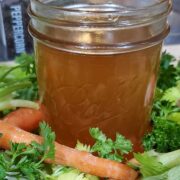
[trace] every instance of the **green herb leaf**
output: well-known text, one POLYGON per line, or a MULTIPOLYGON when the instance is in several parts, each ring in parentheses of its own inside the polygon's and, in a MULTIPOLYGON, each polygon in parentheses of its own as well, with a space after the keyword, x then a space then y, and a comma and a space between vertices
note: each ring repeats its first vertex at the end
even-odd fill
POLYGON ((106 140, 106 135, 104 134, 103 133, 99 128, 90 128, 89 132, 93 139, 94 138, 96 140, 103 142, 107 141, 106 140))
POLYGON ((176 87, 174 87, 170 88, 165 91, 163 96, 162 99, 162 100, 172 103, 172 105, 176 105, 178 101, 180 98, 180 82, 178 82, 176 87))
POLYGON ((132 144, 130 140, 128 140, 123 136, 119 134, 117 134, 116 137, 116 139, 114 143, 115 149, 119 149, 120 150, 122 155, 125 154, 127 154, 132 151, 132 144))
POLYGON ((44 153, 45 151, 44 159, 50 158, 53 159, 55 154, 55 143, 54 145, 55 137, 55 133, 53 132, 52 131, 50 127, 44 122, 43 122, 41 123, 40 124, 40 134, 44 139, 44 141, 42 145, 43 149, 44 153))
POLYGON ((100 128, 90 128, 89 133, 90 131, 90 134, 96 141, 94 145, 92 146, 91 151, 92 152, 97 152, 100 157, 117 161, 122 162, 124 158, 123 157, 124 154, 127 154, 132 151, 132 143, 123 136, 119 134, 116 135, 116 138, 114 142, 112 139, 106 137, 106 136, 103 132, 98 129, 100 128))
POLYGON ((165 52, 162 54, 161 63, 159 77, 157 86, 161 89, 164 90, 165 90, 174 86, 175 86, 177 81, 179 80, 180 76, 179 77, 180 73, 180 64, 176 65, 178 66, 173 65, 173 63, 175 60, 174 56, 171 55, 165 52))
POLYGON ((78 140, 75 148, 76 149, 82 151, 91 152, 91 148, 90 145, 83 144, 79 141, 78 140))

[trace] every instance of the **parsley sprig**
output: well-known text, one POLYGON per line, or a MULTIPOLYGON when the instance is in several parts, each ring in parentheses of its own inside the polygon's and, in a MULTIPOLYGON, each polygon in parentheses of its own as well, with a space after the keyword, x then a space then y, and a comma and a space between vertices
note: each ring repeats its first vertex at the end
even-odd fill
POLYGON ((0 153, 0 179, 7 179, 11 177, 18 179, 19 178, 23 178, 31 180, 42 179, 44 179, 45 173, 44 175, 44 170, 46 165, 43 161, 46 159, 53 159, 54 157, 55 150, 54 145, 55 137, 55 133, 51 131, 51 128, 44 122, 40 124, 40 135, 42 135, 43 139, 43 143, 41 144, 36 143, 38 142, 32 142, 28 147, 26 144, 22 143, 16 144, 18 143, 11 143, 11 147, 10 149, 0 153))
POLYGON ((130 153, 132 150, 132 144, 130 140, 128 140, 123 136, 117 133, 115 141, 114 142, 111 138, 107 138, 105 134, 98 128, 90 128, 89 133, 90 131, 90 134, 96 141, 94 145, 93 146, 92 145, 91 152, 95 152, 98 153, 98 156, 104 158, 114 160, 120 162, 122 162, 124 159, 123 155, 130 153))

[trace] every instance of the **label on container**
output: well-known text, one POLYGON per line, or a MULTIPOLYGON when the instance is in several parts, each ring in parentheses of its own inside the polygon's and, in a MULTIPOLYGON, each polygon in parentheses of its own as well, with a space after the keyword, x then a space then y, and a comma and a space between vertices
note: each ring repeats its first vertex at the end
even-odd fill
POLYGON ((0 0, 1 6, 0 13, 0 17, 3 21, 0 21, 0 49, 4 51, 0 51, 0 60, 4 60, 6 59, 10 60, 15 58, 14 57, 24 52, 31 53, 32 53, 32 39, 29 34, 28 32, 27 25, 28 27, 29 18, 26 11, 27 11, 27 7, 29 2, 29 0, 22 0, 24 1, 18 0, 2 0, 1 2, 0 0))

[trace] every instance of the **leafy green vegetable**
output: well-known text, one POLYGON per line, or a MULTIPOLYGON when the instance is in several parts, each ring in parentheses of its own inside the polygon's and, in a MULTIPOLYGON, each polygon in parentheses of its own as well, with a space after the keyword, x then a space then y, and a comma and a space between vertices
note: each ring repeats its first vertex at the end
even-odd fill
POLYGON ((176 61, 175 57, 165 52, 163 52, 161 60, 160 69, 159 77, 157 85, 160 89, 165 90, 172 87, 176 85, 177 81, 180 80, 180 63, 176 66, 172 63, 176 61))
POLYGON ((152 114, 151 114, 153 126, 152 132, 149 133, 144 137, 143 144, 146 151, 153 149, 154 149, 159 152, 167 152, 179 149, 180 147, 180 109, 177 105, 177 103, 180 98, 180 80, 179 82, 180 74, 180 65, 174 66, 176 65, 171 64, 175 58, 169 54, 163 53, 161 65, 160 76, 158 83, 158 86, 156 90, 154 103, 153 105, 152 114))
POLYGON ((15 60, 19 65, 20 63, 21 69, 24 73, 25 72, 26 75, 29 80, 31 81, 32 85, 30 88, 26 88, 18 91, 17 94, 17 98, 19 98, 27 100, 31 100, 33 101, 38 99, 39 98, 38 91, 38 87, 36 71, 35 64, 35 60, 33 55, 29 55, 24 53, 17 57, 15 60))
POLYGON ((164 93, 163 98, 162 96, 162 101, 166 101, 172 103, 172 105, 176 105, 178 100, 180 99, 180 80, 178 83, 177 81, 177 86, 167 89, 164 93))
POLYGON ((76 169, 74 169, 68 172, 64 173, 63 173, 58 176, 58 180, 99 180, 99 178, 95 176, 86 174, 84 173, 82 173, 76 169))
POLYGON ((44 140, 42 144, 39 144, 35 142, 33 142, 28 146, 22 143, 19 144, 15 143, 11 143, 11 149, 0 153, 0 179, 7 179, 11 177, 17 178, 23 178, 33 180, 40 179, 44 179, 45 174, 43 171, 46 165, 42 162, 46 159, 49 158, 53 159, 54 157, 54 147, 55 135, 51 130, 51 128, 46 124, 41 122, 40 127, 40 134, 43 136, 44 140))
POLYGON ((167 117, 169 120, 170 120, 175 122, 180 125, 180 112, 176 112, 171 114, 167 117))
POLYGON ((163 166, 159 161, 157 161, 156 157, 152 156, 153 157, 149 156, 149 154, 145 152, 145 153, 142 154, 138 153, 140 154, 135 154, 134 156, 136 159, 140 164, 140 171, 143 176, 144 177, 153 176, 155 175, 160 174, 168 169, 166 168, 168 167, 163 166))
POLYGON ((16 58, 16 60, 17 64, 12 66, 13 65, 4 65, 0 66, 0 111, 12 109, 14 109, 17 107, 24 107, 37 108, 38 104, 36 103, 30 102, 38 99, 38 90, 36 74, 34 57, 30 55, 24 54, 22 54, 22 55, 16 58))
POLYGON ((147 150, 156 149, 156 151, 161 152, 169 152, 175 150, 180 149, 180 126, 176 123, 172 121, 164 119, 158 118, 153 121, 153 131, 145 136, 143 143, 143 144, 146 149, 147 150))
POLYGON ((46 179, 48 180, 99 180, 99 178, 95 176, 83 173, 76 169, 62 166, 55 166, 53 169, 54 173, 48 176, 47 174, 46 179))
POLYGON ((0 80, 1 84, 3 81, 4 83, 11 82, 14 80, 16 80, 21 79, 26 77, 26 73, 21 70, 20 65, 16 64, 18 65, 7 64, 9 65, 5 64, 1 64, 0 67, 0 78, 1 76, 0 80))
POLYGON ((33 55, 29 55, 25 53, 20 54, 22 55, 16 57, 15 62, 19 64, 20 64, 21 68, 26 74, 31 75, 36 75, 35 62, 34 56, 33 55))
POLYGON ((175 167, 167 171, 162 174, 156 176, 152 176, 144 178, 142 179, 145 180, 179 180, 180 174, 180 166, 176 166, 178 167, 175 167))
POLYGON ((117 133, 115 141, 114 141, 111 139, 106 137, 106 136, 103 132, 98 129, 100 128, 90 128, 89 133, 90 131, 90 134, 96 141, 94 145, 92 146, 91 151, 92 152, 97 152, 100 157, 117 161, 121 162, 124 160, 123 155, 126 154, 130 153, 132 150, 132 143, 123 136, 117 133))
POLYGON ((5 84, 4 86, 1 86, 0 93, 0 98, 6 97, 7 96, 14 92, 14 91, 25 88, 29 88, 32 84, 28 81, 23 81, 25 82, 17 82, 9 84, 5 84))
POLYGON ((146 153, 141 154, 139 153, 134 155, 136 159, 140 164, 139 166, 141 174, 143 175, 143 180, 172 180, 170 179, 178 180, 180 173, 179 174, 180 166, 180 150, 177 150, 169 153, 165 153, 161 154, 162 153, 157 153, 154 151, 144 152, 146 153))
MULTIPOLYGON (((40 123, 40 134, 44 139, 44 141, 40 148, 42 149, 40 149, 44 154, 41 159, 41 162, 48 158, 49 158, 53 159, 55 154, 55 143, 54 145, 55 137, 55 133, 53 132, 52 131, 50 127, 44 122, 40 123)), ((34 145, 37 143, 33 143, 34 145)))

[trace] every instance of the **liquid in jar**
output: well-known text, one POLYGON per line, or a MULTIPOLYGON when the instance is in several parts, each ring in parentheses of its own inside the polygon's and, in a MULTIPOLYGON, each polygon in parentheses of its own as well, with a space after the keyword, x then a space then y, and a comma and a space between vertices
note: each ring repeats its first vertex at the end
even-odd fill
POLYGON ((92 139, 89 134, 89 127, 98 127, 107 134, 107 136, 114 138, 117 132, 132 140, 135 150, 140 150, 140 146, 142 138, 148 127, 150 119, 150 112, 159 63, 160 58, 161 44, 156 45, 151 47, 128 53, 107 55, 96 55, 80 54, 62 51, 49 47, 39 42, 36 45, 36 54, 38 78, 41 96, 48 110, 49 114, 48 122, 52 128, 56 133, 57 141, 63 144, 74 147, 78 139, 85 144, 92 144, 92 139))

